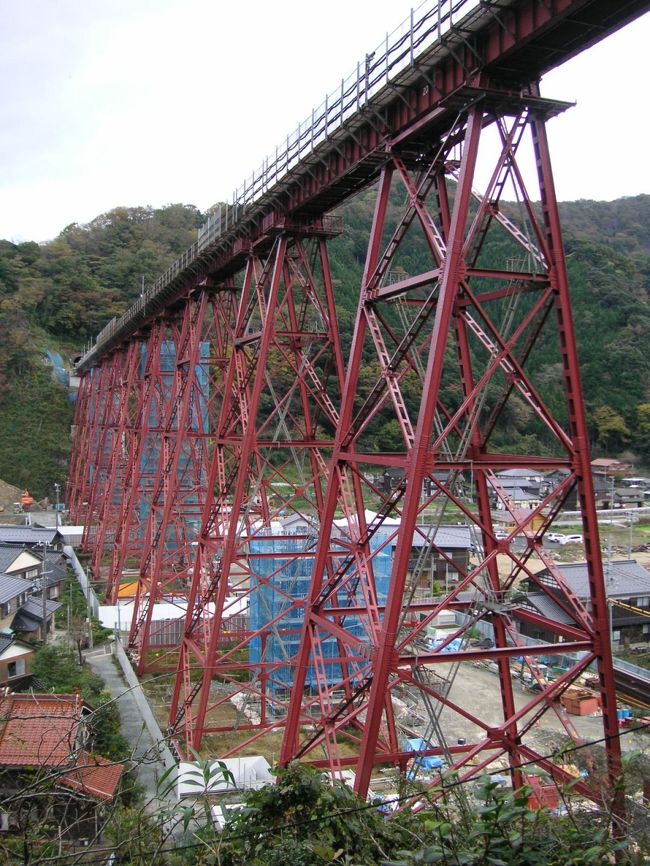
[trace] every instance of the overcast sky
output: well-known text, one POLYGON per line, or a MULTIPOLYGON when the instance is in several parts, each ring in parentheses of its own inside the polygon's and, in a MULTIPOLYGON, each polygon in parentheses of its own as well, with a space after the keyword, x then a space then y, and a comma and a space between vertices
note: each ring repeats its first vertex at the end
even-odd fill
MULTIPOLYGON (((0 0, 0 239, 47 241, 72 222, 84 223, 114 207, 181 202, 205 209, 218 200, 225 200, 262 161, 355 65, 407 16, 413 0, 328 0, 322 3, 295 0, 7 0, 0 0)), ((647 52, 650 42, 650 14, 548 75, 542 83, 543 96, 578 102, 577 107, 548 123, 558 194, 563 201, 581 198, 608 199, 650 192, 650 168, 648 159, 647 52)))

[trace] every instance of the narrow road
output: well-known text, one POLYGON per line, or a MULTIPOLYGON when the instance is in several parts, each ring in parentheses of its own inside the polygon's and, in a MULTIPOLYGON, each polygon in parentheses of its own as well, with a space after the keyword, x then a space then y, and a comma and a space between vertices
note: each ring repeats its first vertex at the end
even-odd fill
MULTIPOLYGON (((161 805, 168 805, 167 797, 161 800, 157 785, 158 780, 165 771, 165 766, 159 755, 158 745, 153 740, 143 721, 136 702, 123 677, 118 665, 110 651, 95 650, 86 654, 85 659, 94 673, 101 677, 105 684, 106 689, 116 701, 121 723, 121 732, 130 745, 132 758, 135 763, 138 780, 146 790, 145 797, 149 808, 154 809, 161 805)), ((171 791, 169 800, 175 800, 175 791, 171 791)))

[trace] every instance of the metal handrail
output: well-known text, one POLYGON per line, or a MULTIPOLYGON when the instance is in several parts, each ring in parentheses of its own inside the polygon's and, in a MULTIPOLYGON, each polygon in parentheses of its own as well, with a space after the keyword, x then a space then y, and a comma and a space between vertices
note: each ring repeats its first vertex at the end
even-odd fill
POLYGON ((442 45, 445 36, 476 9, 486 6, 484 0, 441 0, 433 6, 425 0, 411 10, 410 15, 371 52, 356 67, 294 131, 262 163, 232 194, 232 203, 218 204, 198 231, 197 241, 176 260, 138 299, 119 319, 114 318, 98 333, 95 343, 77 362, 77 368, 90 362, 100 348, 146 311, 147 305, 207 248, 231 232, 249 208, 285 178, 287 174, 358 117, 369 103, 380 102, 379 98, 404 70, 415 65, 419 56, 436 45, 442 45))

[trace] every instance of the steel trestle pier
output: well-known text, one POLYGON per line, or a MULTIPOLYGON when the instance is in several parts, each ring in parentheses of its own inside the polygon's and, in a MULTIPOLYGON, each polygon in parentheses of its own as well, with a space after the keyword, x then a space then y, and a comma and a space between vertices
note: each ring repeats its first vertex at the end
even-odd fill
MULTIPOLYGON (((67 497, 74 520, 85 524, 84 545, 91 552, 93 577, 114 604, 129 581, 135 586, 129 648, 139 671, 175 671, 168 727, 180 756, 203 748, 224 757, 258 750, 281 761, 309 760, 337 775, 353 769, 355 790, 365 797, 377 767, 394 766, 409 774, 427 757, 440 757, 465 780, 494 765, 507 767, 516 786, 526 781, 526 766, 535 761, 553 781, 599 801, 611 795, 621 766, 606 600, 571 304, 545 124, 569 104, 542 98, 537 84, 541 74, 644 12, 649 4, 548 0, 424 4, 361 65, 200 231, 198 240, 83 356, 67 497), (575 781, 561 762, 538 752, 534 730, 544 713, 557 714, 570 736, 576 734, 558 699, 589 667, 597 671, 607 758, 606 777, 575 781), (340 325, 329 251, 345 228, 333 209, 364 188, 375 200, 353 328, 340 325), (544 535, 577 488, 591 592, 586 608, 572 595, 543 546, 544 535), (505 469, 548 475, 547 490, 536 507, 521 512, 498 477, 505 469), (477 706, 462 689, 463 669, 484 661, 495 671, 496 709, 477 706), (452 561, 441 535, 460 523, 472 541, 465 565, 452 561), (432 585, 413 558, 418 549, 448 566, 445 588, 432 585), (561 609, 560 622, 530 609, 523 588, 531 587, 561 609), (523 705, 514 696, 513 675, 526 667, 536 686, 523 705), (559 636, 524 645, 523 626, 559 636), (154 614, 163 601, 178 611, 161 622, 154 614), (450 746, 444 733, 472 730, 450 746), (454 626, 433 638, 441 617, 454 626), (475 647, 477 628, 493 636, 475 647), (496 531, 495 513, 508 529, 496 531)), ((424 786, 435 787, 440 777, 417 775, 424 786)))

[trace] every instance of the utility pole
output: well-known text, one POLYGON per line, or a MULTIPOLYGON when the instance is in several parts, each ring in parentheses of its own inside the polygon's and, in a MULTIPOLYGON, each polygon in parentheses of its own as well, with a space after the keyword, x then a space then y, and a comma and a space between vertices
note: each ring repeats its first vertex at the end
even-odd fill
POLYGON ((42 618, 43 640, 43 645, 47 645, 47 615, 46 592, 46 575, 51 572, 45 570, 47 547, 47 543, 43 542, 43 557, 41 565, 41 585, 42 607, 42 618))
POLYGON ((60 525, 60 500, 59 496, 60 492, 60 484, 55 482, 54 484, 56 501, 55 519, 55 523, 57 530, 60 525))
POLYGON ((629 527, 628 550, 628 559, 631 559, 631 555, 633 544, 633 512, 630 510, 628 513, 629 527))
POLYGON ((87 599, 87 610, 88 616, 87 620, 88 624, 88 647, 91 651, 94 647, 92 627, 92 618, 91 587, 89 582, 89 587, 87 599))

